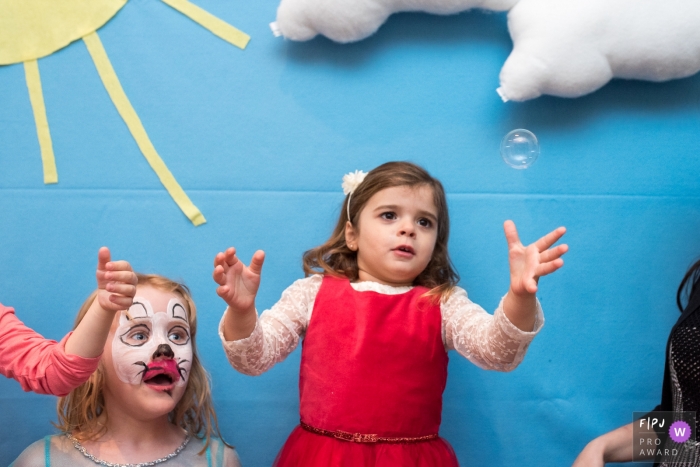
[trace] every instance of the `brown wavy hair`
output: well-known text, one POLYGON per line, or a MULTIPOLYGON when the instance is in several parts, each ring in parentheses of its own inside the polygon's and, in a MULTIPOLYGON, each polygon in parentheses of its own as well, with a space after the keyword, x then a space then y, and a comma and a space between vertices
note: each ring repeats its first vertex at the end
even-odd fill
MULTIPOLYGON (((191 434, 207 441, 200 454, 204 452, 210 443, 213 434, 227 446, 232 447, 224 441, 219 429, 217 416, 213 406, 209 376, 203 367, 197 354, 196 341, 197 318, 196 307, 189 290, 185 285, 159 275, 137 274, 139 285, 146 285, 165 292, 173 292, 181 296, 187 307, 191 338, 193 357, 187 386, 183 396, 169 416, 170 422, 191 434)), ((58 421, 54 425, 64 433, 71 433, 80 440, 100 438, 106 431, 106 424, 99 419, 100 415, 109 416, 105 409, 103 392, 104 378, 103 361, 87 381, 66 396, 59 398, 57 407, 58 421)), ((75 320, 74 329, 80 323, 96 297, 98 291, 94 291, 82 305, 75 320)))
POLYGON ((413 285, 432 289, 426 294, 443 300, 447 298, 459 281, 459 276, 454 269, 448 253, 449 223, 449 215, 444 189, 440 181, 434 178, 423 168, 413 163, 400 161, 385 163, 371 170, 351 195, 346 196, 340 211, 340 216, 330 237, 324 244, 303 253, 303 268, 306 276, 313 274, 326 274, 346 277, 351 281, 356 281, 359 276, 356 252, 349 249, 346 243, 345 234, 346 225, 348 221, 359 230, 358 222, 361 212, 372 196, 383 189, 400 186, 417 187, 426 186, 432 189, 434 203, 438 213, 437 238, 432 257, 427 266, 414 281, 413 285), (348 219, 348 203, 350 204, 348 219))

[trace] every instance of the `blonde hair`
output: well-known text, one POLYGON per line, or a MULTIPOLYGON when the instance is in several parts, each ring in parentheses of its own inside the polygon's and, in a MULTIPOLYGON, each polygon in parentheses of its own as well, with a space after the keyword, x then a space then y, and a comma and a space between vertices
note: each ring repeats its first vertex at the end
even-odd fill
MULTIPOLYGON (((187 306, 192 348, 192 363, 186 389, 183 396, 169 415, 170 422, 183 429, 191 435, 206 439, 206 443, 200 454, 204 452, 210 443, 213 434, 227 446, 232 447, 223 440, 219 429, 217 416, 212 402, 209 376, 203 367, 197 354, 196 341, 197 317, 196 308, 189 289, 184 285, 159 275, 137 274, 139 285, 149 286, 165 292, 174 292, 181 296, 187 306)), ((53 425, 65 433, 73 433, 76 438, 83 440, 96 439, 106 432, 106 424, 100 422, 99 417, 104 414, 105 419, 108 415, 105 408, 103 392, 104 378, 103 361, 87 381, 66 396, 59 398, 57 408, 59 422, 53 425)), ((97 291, 94 291, 82 305, 75 320, 74 329, 79 324, 96 298, 97 291)))
POLYGON ((426 186, 432 189, 433 199, 438 215, 437 227, 438 231, 432 257, 425 269, 416 278, 413 284, 431 289, 426 295, 446 300, 459 282, 459 276, 452 266, 448 251, 449 225, 449 215, 444 189, 440 181, 434 178, 423 168, 410 162, 388 162, 370 171, 351 195, 346 196, 340 212, 340 216, 330 237, 324 244, 303 253, 303 268, 306 276, 313 274, 325 274, 347 277, 351 282, 359 279, 359 270, 357 260, 357 252, 349 249, 346 243, 345 234, 346 225, 348 221, 356 228, 361 228, 358 224, 360 213, 372 196, 378 192, 387 188, 402 186, 415 187, 426 186))

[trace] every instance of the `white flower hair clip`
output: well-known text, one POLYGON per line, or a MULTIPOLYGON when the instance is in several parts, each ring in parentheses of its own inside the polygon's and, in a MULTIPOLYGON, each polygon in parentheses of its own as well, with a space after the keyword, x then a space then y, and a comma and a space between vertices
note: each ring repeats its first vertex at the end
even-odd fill
POLYGON ((364 179, 366 176, 368 174, 360 170, 356 170, 355 172, 351 172, 343 176, 343 181, 342 185, 343 191, 345 195, 352 194, 364 179))
POLYGON ((350 222, 352 222, 350 216, 350 201, 353 193, 366 177, 367 173, 360 170, 356 170, 355 172, 351 172, 343 176, 343 181, 342 185, 343 191, 345 195, 349 195, 347 205, 347 217, 350 222))

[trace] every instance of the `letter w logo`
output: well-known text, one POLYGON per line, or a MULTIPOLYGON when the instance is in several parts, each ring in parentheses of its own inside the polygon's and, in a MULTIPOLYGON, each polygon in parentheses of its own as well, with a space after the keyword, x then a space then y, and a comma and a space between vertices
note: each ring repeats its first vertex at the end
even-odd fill
POLYGON ((678 437, 684 437, 686 428, 684 427, 676 427, 678 428, 674 428, 675 436, 678 437))

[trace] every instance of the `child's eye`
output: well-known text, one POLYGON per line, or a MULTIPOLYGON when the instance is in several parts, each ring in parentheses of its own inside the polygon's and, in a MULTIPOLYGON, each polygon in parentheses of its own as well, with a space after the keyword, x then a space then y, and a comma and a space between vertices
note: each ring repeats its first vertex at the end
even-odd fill
POLYGON ((172 332, 169 336, 169 338, 170 340, 175 342, 179 341, 183 339, 183 335, 181 333, 177 332, 172 332))
POLYGON ((427 228, 432 227, 433 224, 432 221, 426 218, 420 218, 418 222, 420 226, 425 227, 427 228))
POLYGON ((393 212, 385 212, 381 214, 381 216, 383 219, 392 220, 396 219, 396 214, 393 212))
POLYGON ((125 344, 134 347, 138 347, 143 345, 149 340, 150 336, 150 331, 147 326, 143 325, 138 325, 133 327, 124 334, 120 336, 120 340, 125 344))
POLYGON ((186 329, 180 326, 175 326, 169 333, 168 337, 170 341, 177 345, 183 345, 189 342, 189 334, 186 329))

